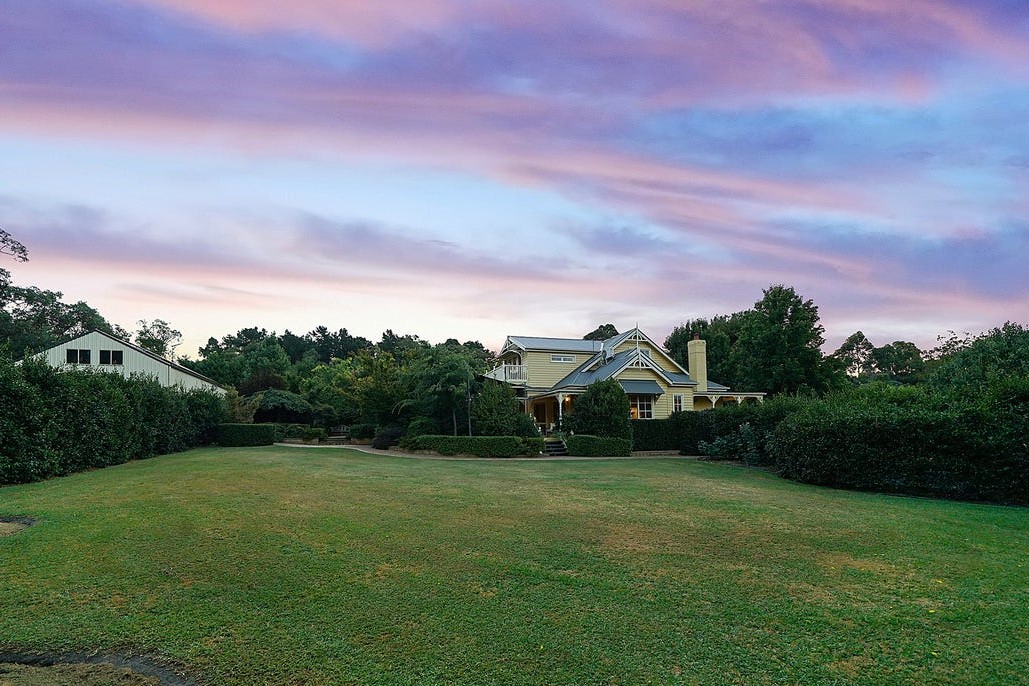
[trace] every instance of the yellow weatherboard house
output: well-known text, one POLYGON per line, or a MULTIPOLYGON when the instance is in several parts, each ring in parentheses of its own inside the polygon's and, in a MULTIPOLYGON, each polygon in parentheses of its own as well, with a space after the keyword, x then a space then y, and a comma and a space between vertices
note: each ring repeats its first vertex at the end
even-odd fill
POLYGON ((688 370, 683 368, 664 349, 637 328, 601 341, 519 336, 508 336, 500 353, 500 364, 485 376, 510 384, 537 425, 545 431, 554 430, 566 413, 574 412, 575 397, 584 392, 591 383, 608 379, 616 379, 628 396, 632 419, 663 419, 675 412, 701 410, 731 404, 763 400, 764 393, 736 392, 707 378, 706 342, 698 338, 688 343, 688 370))

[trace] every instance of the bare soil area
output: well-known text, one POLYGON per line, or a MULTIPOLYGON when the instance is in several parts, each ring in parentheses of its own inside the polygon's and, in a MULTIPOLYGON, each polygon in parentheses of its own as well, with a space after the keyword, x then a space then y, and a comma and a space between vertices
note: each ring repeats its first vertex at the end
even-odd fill
POLYGON ((156 677, 144 676, 127 668, 104 664, 57 664, 46 666, 30 665, 10 663, 0 663, 0 686, 161 686, 161 681, 156 677))
POLYGON ((30 654, 0 653, 0 686, 197 686, 193 680, 153 659, 143 656, 67 654, 30 654))

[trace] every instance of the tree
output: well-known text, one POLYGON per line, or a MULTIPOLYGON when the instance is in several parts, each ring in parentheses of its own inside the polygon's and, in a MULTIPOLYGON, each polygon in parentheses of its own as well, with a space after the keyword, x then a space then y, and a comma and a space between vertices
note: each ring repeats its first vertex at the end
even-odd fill
POLYGON ((936 387, 956 389, 962 392, 982 391, 998 383, 1011 379, 1029 379, 1029 330, 1018 323, 1007 322, 966 342, 953 345, 939 360, 929 376, 929 382, 936 387))
POLYGON ((27 351, 39 351, 54 345, 63 339, 80 335, 96 329, 115 336, 114 328, 94 309, 82 301, 70 305, 63 302, 61 292, 45 290, 34 287, 20 287, 6 283, 0 290, 0 343, 7 343, 13 355, 27 351))
POLYGON ((763 291, 763 297, 743 318, 739 338, 734 348, 734 362, 739 375, 737 383, 741 390, 760 390, 771 394, 796 393, 803 390, 823 392, 842 384, 842 370, 836 360, 825 360, 819 347, 824 343, 824 329, 819 323, 818 309, 811 299, 805 300, 792 288, 781 285, 774 285, 763 291))
POLYGON ((334 414, 333 424, 350 424, 356 422, 360 416, 360 408, 354 404, 351 380, 354 378, 355 364, 352 357, 344 360, 336 359, 327 364, 318 364, 307 373, 300 381, 300 390, 308 401, 317 406, 331 407, 334 414))
POLYGON ((926 366, 922 352, 914 343, 903 341, 896 342, 872 349, 872 361, 877 375, 898 383, 905 384, 917 383, 923 380, 926 366))
POLYGON ((319 361, 328 363, 334 358, 344 359, 359 350, 371 347, 371 342, 364 338, 351 336, 345 327, 333 332, 324 326, 318 326, 305 336, 317 352, 319 361))
POLYGON ((539 434, 531 417, 523 412, 521 404, 508 384, 500 382, 486 382, 472 403, 472 425, 474 434, 482 436, 538 436, 539 434))
POLYGON ((151 322, 141 319, 138 323, 138 329, 135 335, 135 343, 141 347, 162 357, 170 357, 181 340, 181 332, 171 328, 169 323, 161 319, 156 319, 151 322))
POLYGON ((255 413, 254 420, 260 422, 276 422, 307 423, 311 421, 315 409, 304 398, 288 391, 277 389, 269 389, 254 397, 260 397, 260 404, 255 413))
POLYGON ((427 348, 429 343, 422 340, 416 335, 409 334, 401 336, 393 333, 392 329, 387 329, 383 334, 380 342, 375 346, 379 351, 387 353, 397 357, 407 352, 427 348))
POLYGON ((583 336, 583 340, 587 340, 602 341, 617 335, 619 333, 614 325, 610 323, 599 325, 595 330, 583 336))
POLYGON ((28 252, 26 247, 21 243, 12 237, 6 230, 0 229, 0 254, 5 254, 13 257, 16 261, 23 262, 28 261, 28 252))
POLYGON ((474 377, 473 368, 468 354, 461 348, 455 348, 442 344, 429 349, 416 357, 410 369, 411 389, 405 405, 413 409, 415 414, 431 418, 441 425, 451 424, 453 435, 458 435, 458 418, 459 412, 467 420, 466 410, 470 402, 471 384, 474 377))
POLYGON ((840 364, 847 375, 856 379, 871 377, 875 372, 875 360, 873 355, 875 348, 861 331, 857 331, 846 339, 842 345, 831 355, 840 364))
POLYGON ((733 387, 737 386, 737 374, 734 366, 733 349, 738 340, 745 312, 738 312, 731 315, 718 315, 709 320, 701 318, 688 321, 675 328, 665 341, 665 347, 673 359, 688 370, 688 343, 696 334, 706 341, 708 379, 733 387))
POLYGON ((587 387, 586 391, 575 399, 574 412, 565 417, 565 427, 579 434, 631 439, 630 408, 628 397, 618 382, 614 378, 595 382, 587 387))
POLYGON ((385 426, 397 423, 400 419, 403 403, 408 395, 407 383, 405 371, 391 354, 380 352, 374 355, 368 350, 361 350, 351 358, 353 365, 345 383, 345 396, 351 405, 360 408, 362 422, 385 426))

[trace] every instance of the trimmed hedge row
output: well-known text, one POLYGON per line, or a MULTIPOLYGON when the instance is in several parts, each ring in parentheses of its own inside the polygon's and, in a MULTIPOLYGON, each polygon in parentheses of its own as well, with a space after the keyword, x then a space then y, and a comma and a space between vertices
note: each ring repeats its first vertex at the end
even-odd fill
POLYGON ((700 412, 678 412, 663 420, 632 420, 632 450, 643 451, 674 450, 687 455, 697 455, 699 442, 714 440, 714 413, 707 411, 700 412))
POLYGON ((633 443, 630 439, 594 436, 577 434, 566 437, 565 441, 569 456, 603 457, 630 456, 633 449, 633 443))
POLYGON ((273 445, 276 441, 277 425, 272 423, 254 424, 224 423, 218 425, 215 442, 222 447, 245 447, 273 445))
POLYGON ((834 487, 1029 505, 1029 449, 1024 438, 1029 434, 1029 419, 999 407, 961 406, 943 409, 922 406, 866 405, 817 403, 798 415, 783 421, 770 436, 766 448, 777 472, 785 478, 834 487))
POLYGON ((25 483, 183 450, 210 442, 216 425, 225 418, 225 399, 217 393, 197 390, 185 392, 165 387, 150 377, 138 376, 128 379, 116 374, 82 370, 61 371, 34 359, 17 366, 8 360, 0 360, 0 484, 25 483))
POLYGON ((461 436, 421 435, 403 439, 400 443, 401 447, 410 450, 431 450, 443 455, 473 455, 479 457, 495 457, 506 458, 520 456, 533 456, 544 452, 543 438, 530 438, 514 436, 461 436))

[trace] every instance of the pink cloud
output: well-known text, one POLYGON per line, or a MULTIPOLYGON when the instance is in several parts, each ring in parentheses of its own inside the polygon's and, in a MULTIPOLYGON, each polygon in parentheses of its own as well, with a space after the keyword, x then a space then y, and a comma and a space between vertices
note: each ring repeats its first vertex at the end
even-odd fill
POLYGON ((437 30, 460 18, 460 7, 448 0, 406 0, 401 3, 381 2, 371 3, 360 0, 292 0, 287 3, 276 0, 130 0, 139 4, 163 8, 196 17, 243 32, 294 31, 319 33, 342 37, 357 44, 379 47, 410 32, 437 30))

